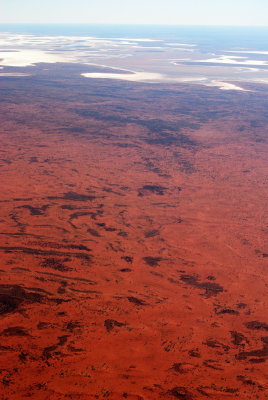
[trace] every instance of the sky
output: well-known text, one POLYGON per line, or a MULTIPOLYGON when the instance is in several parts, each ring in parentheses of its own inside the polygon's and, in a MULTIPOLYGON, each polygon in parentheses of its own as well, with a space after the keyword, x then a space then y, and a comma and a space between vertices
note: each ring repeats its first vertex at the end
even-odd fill
POLYGON ((268 0, 0 0, 0 23, 81 23, 114 24, 159 24, 182 25, 211 25, 268 26, 268 0))

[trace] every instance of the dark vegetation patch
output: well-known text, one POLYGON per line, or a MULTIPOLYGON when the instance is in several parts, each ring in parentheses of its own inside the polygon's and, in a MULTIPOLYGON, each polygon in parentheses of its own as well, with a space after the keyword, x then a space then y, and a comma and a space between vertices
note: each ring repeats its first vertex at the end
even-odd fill
POLYGON ((126 262, 131 263, 133 262, 133 257, 129 256, 123 256, 120 258, 126 261, 126 262))
POLYGON ((68 350, 72 352, 73 353, 80 353, 86 351, 82 348, 77 348, 71 345, 68 345, 68 350))
POLYGON ((97 283, 97 282, 89 280, 85 278, 77 277, 71 277, 58 274, 46 272, 41 272, 37 271, 35 272, 39 273, 43 275, 46 275, 59 278, 63 278, 65 280, 72 280, 80 282, 82 282, 86 283, 90 285, 96 285, 97 283))
POLYGON ((207 397, 211 397, 210 396, 207 392, 206 390, 207 388, 208 387, 200 386, 195 389, 202 395, 207 397))
POLYGON ((214 370, 221 371, 223 371, 223 367, 222 369, 219 365, 218 367, 218 362, 214 360, 205 360, 203 363, 203 365, 214 370))
POLYGON ((118 231, 118 236, 125 237, 129 236, 128 235, 128 233, 123 231, 119 232, 118 231))
POLYGON ((40 303, 42 300, 43 296, 38 293, 28 292, 22 287, 18 285, 0 285, 0 315, 8 314, 19 310, 20 306, 25 304, 40 303))
POLYGON ((36 157, 30 157, 29 162, 30 163, 38 163, 38 158, 36 157))
POLYGON ((58 343, 54 345, 50 346, 44 348, 42 355, 42 358, 46 360, 47 360, 53 356, 53 352, 58 349, 57 348, 62 346, 65 345, 68 339, 69 335, 66 335, 58 337, 58 343))
POLYGON ((206 279, 211 281, 215 281, 216 279, 214 276, 210 275, 209 276, 208 275, 206 279))
POLYGON ((60 286, 59 287, 57 291, 58 294, 62 294, 66 293, 67 282, 66 281, 62 281, 60 286))
POLYGON ((231 348, 230 347, 225 345, 221 343, 216 340, 212 339, 209 339, 205 342, 204 343, 205 345, 211 348, 222 348, 225 350, 223 351, 227 351, 231 348))
POLYGON ((164 275, 155 271, 150 271, 151 274, 158 277, 163 278, 164 276, 164 275))
POLYGON ((201 355, 198 349, 191 349, 188 353, 190 356, 196 358, 200 358, 201 356, 201 355))
POLYGON ((7 253, 12 253, 17 252, 40 256, 38 255, 45 256, 55 256, 68 257, 72 257, 84 259, 88 261, 90 261, 92 257, 91 255, 83 253, 76 253, 62 252, 50 250, 45 250, 23 247, 6 247, 2 246, 1 245, 0 250, 4 250, 7 253))
POLYGON ((152 145, 172 146, 185 147, 192 147, 196 146, 196 142, 185 135, 180 133, 172 134, 165 132, 159 132, 157 136, 153 137, 145 138, 145 142, 152 145))
POLYGON ((179 281, 172 278, 173 277, 168 277, 167 280, 172 283, 176 284, 180 284, 180 282, 179 281))
POLYGON ((13 348, 10 346, 6 346, 0 345, 0 351, 13 351, 13 348))
POLYGON ((78 250, 91 251, 91 249, 84 245, 80 244, 76 245, 72 244, 66 244, 54 242, 49 242, 39 241, 41 242, 35 241, 31 241, 33 242, 28 242, 28 245, 35 245, 44 248, 63 249, 71 249, 78 250))
POLYGON ((123 268, 118 271, 123 272, 130 272, 133 270, 129 268, 123 268))
POLYGON ((128 301, 135 304, 135 305, 142 306, 146 305, 146 303, 142 300, 135 297, 129 296, 131 297, 127 297, 128 301))
POLYGON ((138 190, 138 196, 142 197, 143 196, 149 193, 152 193, 158 195, 164 195, 167 189, 168 188, 158 185, 144 185, 143 187, 138 190))
POLYGON ((14 198, 11 200, 16 202, 25 201, 33 201, 33 198, 24 198, 26 199, 20 198, 14 198))
POLYGON ((263 322, 255 321, 252 321, 245 323, 245 325, 248 329, 255 330, 261 330, 268 331, 268 324, 263 322))
MULTIPOLYGON (((208 386, 201 386, 198 391, 201 393, 200 388, 202 389, 211 389, 211 387, 214 391, 222 393, 229 393, 234 394, 238 392, 240 390, 235 388, 223 387, 225 386, 218 387, 214 384, 213 383, 210 387, 208 386)), ((203 394, 209 397, 211 396, 204 390, 203 390, 203 394)))
POLYGON ((266 362, 266 358, 254 358, 252 359, 247 360, 251 363, 256 364, 257 364, 266 362))
POLYGON ((81 244, 77 245, 74 245, 70 244, 72 245, 67 245, 63 248, 74 249, 85 251, 91 251, 91 249, 86 246, 81 244))
POLYGON ((29 336, 29 335, 26 329, 22 327, 18 326, 13 326, 15 327, 10 327, 6 329, 1 332, 1 336, 7 336, 5 337, 14 336, 29 336))
POLYGON ((49 323, 45 322, 39 322, 37 326, 37 329, 40 330, 47 329, 51 327, 53 327, 53 325, 49 323))
POLYGON ((220 285, 214 282, 200 282, 198 277, 190 275, 180 275, 180 280, 190 286, 195 287, 199 289, 204 289, 205 291, 205 295, 208 297, 214 296, 224 291, 224 288, 220 285))
POLYGON ((27 290, 30 291, 31 291, 44 294, 49 295, 51 295, 51 293, 46 290, 40 288, 28 287, 27 290))
POLYGON ((182 158, 180 158, 179 161, 179 167, 180 171, 184 172, 186 174, 192 174, 197 171, 196 170, 193 164, 189 161, 182 158))
POLYGON ((121 148, 139 148, 140 146, 134 144, 128 143, 113 143, 113 145, 121 148))
POLYGON ((125 196, 126 195, 119 192, 114 191, 112 188, 103 187, 102 190, 107 193, 110 193, 121 196, 125 196))
POLYGON ((108 232, 113 232, 117 231, 117 229, 112 227, 104 227, 104 230, 108 232))
POLYGON ((70 287, 69 290, 77 293, 95 294, 102 294, 102 292, 93 290, 86 290, 78 289, 70 287))
POLYGON ((152 230, 145 232, 145 238, 149 238, 154 237, 160 234, 159 230, 153 229, 155 230, 152 230))
POLYGON ((231 331, 232 343, 237 346, 239 345, 243 345, 243 343, 247 342, 247 338, 241 333, 239 333, 235 331, 231 331))
POLYGON ((79 218, 85 216, 91 216, 92 219, 96 219, 96 217, 102 215, 103 213, 103 211, 101 210, 97 210, 96 212, 84 211, 77 212, 70 215, 70 220, 78 219, 79 218))
MULTIPOLYGON (((79 115, 83 117, 90 118, 97 120, 117 123, 123 124, 135 124, 141 126, 145 128, 152 134, 163 134, 168 131, 177 133, 182 129, 188 129, 195 130, 200 128, 200 125, 187 120, 171 121, 167 121, 162 119, 156 118, 147 120, 134 118, 126 118, 123 114, 115 113, 111 114, 98 112, 98 111, 86 109, 84 110, 78 109, 73 110, 79 115)), ((117 124, 113 124, 111 125, 117 126, 117 124)))
POLYGON ((148 265, 154 267, 159 265, 158 263, 164 259, 160 257, 152 257, 148 256, 143 258, 144 262, 148 265))
POLYGON ((107 331, 110 332, 116 327, 122 327, 126 325, 127 324, 122 323, 112 319, 108 319, 104 321, 104 325, 107 331))
POLYGON ((215 313, 218 315, 226 314, 235 315, 239 315, 239 312, 235 310, 228 308, 224 308, 220 309, 215 309, 215 313))
POLYGON ((9 214, 10 217, 14 222, 18 228, 19 232, 21 233, 25 233, 26 224, 21 223, 18 216, 17 212, 14 211, 9 214))
POLYGON ((248 357, 267 358, 268 356, 268 337, 262 337, 261 339, 263 343, 263 347, 264 348, 251 351, 246 352, 242 352, 237 355, 236 354, 236 359, 240 360, 244 360, 248 358, 248 357))
POLYGON ((82 326, 80 322, 78 321, 70 321, 66 324, 65 329, 65 330, 72 333, 77 332, 79 331, 79 333, 82 326))
POLYGON ((28 205, 25 205, 17 207, 18 208, 28 209, 29 210, 31 215, 34 216, 44 215, 46 211, 49 207, 49 205, 44 205, 40 207, 35 207, 28 205))
POLYGON ((238 309, 244 309, 248 306, 247 305, 246 303, 239 302, 241 303, 239 303, 236 305, 238 309))
POLYGON ((246 385, 250 385, 254 386, 256 385, 256 381, 255 383, 254 381, 250 379, 245 377, 246 376, 240 375, 238 377, 237 375, 237 380, 241 382, 246 385))
POLYGON ((70 205, 61 205, 60 208, 66 210, 72 211, 77 210, 82 208, 82 207, 70 205))
POLYGON ((94 229, 90 228, 86 231, 89 233, 93 236, 96 237, 101 237, 101 235, 94 229))
POLYGON ((54 258, 45 258, 40 265, 44 268, 51 268, 58 271, 65 272, 70 271, 73 269, 71 268, 66 266, 61 260, 62 259, 54 258))
POLYGON ((184 387, 175 387, 169 391, 169 394, 176 398, 177 398, 181 400, 193 400, 194 398, 192 394, 184 387))
POLYGON ((6 236, 17 237, 34 237, 40 239, 42 238, 41 235, 29 234, 26 233, 22 231, 20 232, 15 233, 5 232, 0 232, 0 235, 6 236))
POLYGON ((81 194, 74 192, 71 191, 69 192, 64 193, 64 195, 60 197, 50 196, 47 198, 50 200, 59 200, 57 199, 72 201, 78 201, 80 202, 91 201, 97 198, 96 197, 96 196, 81 194))
POLYGON ((17 267, 13 267, 15 268, 10 268, 15 271, 21 271, 28 272, 31 270, 27 268, 17 267))
POLYGON ((185 128, 186 127, 191 129, 195 129, 197 125, 193 124, 192 124, 187 121, 167 121, 160 119, 152 119, 148 120, 139 120, 139 125, 141 125, 145 127, 152 132, 160 133, 163 132, 167 131, 178 132, 181 128, 185 128))
POLYGON ((181 374, 185 374, 190 372, 194 367, 192 364, 184 363, 175 363, 174 365, 173 363, 172 369, 176 372, 181 374))

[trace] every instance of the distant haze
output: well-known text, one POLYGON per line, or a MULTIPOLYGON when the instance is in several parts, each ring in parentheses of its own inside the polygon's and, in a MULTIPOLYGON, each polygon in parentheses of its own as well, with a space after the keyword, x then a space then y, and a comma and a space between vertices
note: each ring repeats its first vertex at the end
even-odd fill
POLYGON ((187 25, 221 25, 268 26, 268 0, 77 0, 73 1, 69 0, 0 0, 0 23, 81 23, 114 24, 164 24, 187 25))

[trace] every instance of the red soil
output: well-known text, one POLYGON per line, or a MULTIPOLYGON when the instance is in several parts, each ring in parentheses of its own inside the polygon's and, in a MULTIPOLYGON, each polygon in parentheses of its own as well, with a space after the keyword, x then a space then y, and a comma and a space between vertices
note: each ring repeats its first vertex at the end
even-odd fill
POLYGON ((90 80, 69 76, 67 66, 60 66, 61 78, 55 73, 53 79, 41 72, 30 78, 12 78, 1 82, 1 185, 0 233, 1 275, 0 294, 0 385, 1 400, 125 399, 134 400, 179 399, 185 400, 262 399, 268 398, 267 240, 267 118, 264 89, 246 93, 222 92, 216 89, 190 86, 147 85, 121 82, 90 80))

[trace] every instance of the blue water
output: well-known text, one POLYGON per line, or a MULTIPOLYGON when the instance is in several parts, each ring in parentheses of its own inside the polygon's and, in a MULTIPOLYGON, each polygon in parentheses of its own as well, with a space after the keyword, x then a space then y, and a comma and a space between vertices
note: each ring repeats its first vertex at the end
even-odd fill
POLYGON ((221 27, 181 26, 147 25, 99 25, 51 24, 0 24, 0 31, 5 32, 31 34, 38 35, 53 35, 92 36, 102 38, 146 38, 166 40, 197 44, 200 48, 209 49, 217 48, 228 49, 232 48, 235 49, 245 48, 249 50, 268 50, 268 27, 221 27))

